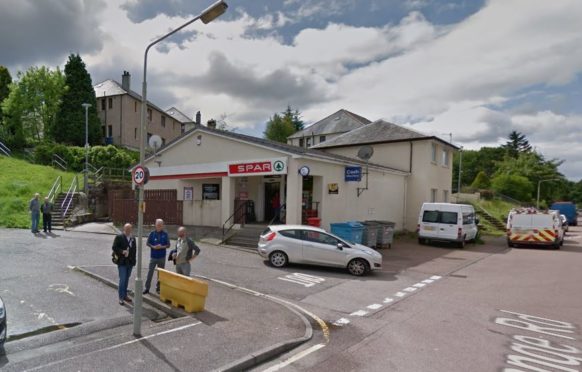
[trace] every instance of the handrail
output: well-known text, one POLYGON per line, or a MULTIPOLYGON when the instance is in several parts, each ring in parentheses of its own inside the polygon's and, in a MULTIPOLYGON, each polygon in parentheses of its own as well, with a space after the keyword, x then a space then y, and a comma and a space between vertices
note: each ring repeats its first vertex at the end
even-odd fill
POLYGON ((78 180, 76 175, 75 175, 67 192, 61 204, 61 211, 64 227, 65 225, 65 218, 68 212, 74 198, 74 195, 78 188, 78 180))
POLYGON ((12 152, 1 140, 0 143, 0 152, 4 153, 6 156, 10 157, 12 152))
POLYGON ((67 169, 68 164, 67 163, 63 158, 56 154, 53 154, 52 161, 51 165, 55 166, 55 165, 62 169, 62 170, 66 171, 67 169))
MULTIPOLYGON (((232 215, 225 221, 222 227, 222 237, 223 241, 227 234, 231 231, 235 224, 235 219, 234 221, 235 216, 239 214, 241 210, 246 209, 248 202, 249 201, 245 201, 237 208, 236 208, 232 215), (232 219, 232 222, 230 226, 226 230, 226 226, 232 219)), ((244 213, 243 216, 242 222, 242 226, 244 226, 246 217, 246 213, 244 213)))
POLYGON ((275 215, 270 221, 268 225, 270 225, 269 226, 274 224, 276 220, 279 220, 280 222, 284 220, 282 217, 282 213, 284 210, 286 214, 286 204, 283 204, 275 213, 275 215))
POLYGON ((50 202, 53 203, 54 201, 55 196, 59 194, 62 189, 62 176, 58 176, 54 182, 47 196, 50 202))

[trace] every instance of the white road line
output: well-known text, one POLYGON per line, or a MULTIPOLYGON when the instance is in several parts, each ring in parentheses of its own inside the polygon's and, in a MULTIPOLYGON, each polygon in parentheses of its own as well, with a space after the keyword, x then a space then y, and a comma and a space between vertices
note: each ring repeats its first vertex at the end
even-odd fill
POLYGON ((382 305, 380 304, 374 304, 367 306, 367 308, 372 310, 376 310, 382 307, 382 305))
POLYGON ((403 290, 404 291, 409 292, 413 292, 417 290, 417 288, 413 287, 408 287, 403 290))
POLYGON ((394 301, 392 298, 385 298, 383 301, 383 303, 388 304, 386 303, 390 303, 394 301))
POLYGON ((315 285, 315 283, 306 283, 302 281, 296 280, 290 278, 284 277, 278 277, 278 279, 285 281, 291 282, 297 284, 302 285, 306 287, 311 287, 315 285))
POLYGON ((417 283, 412 286, 414 287, 421 288, 427 285, 424 283, 417 283))
POLYGON ((422 283, 430 284, 434 282, 434 280, 428 279, 424 280, 423 279, 422 283))
POLYGON ((273 372, 278 371, 283 368, 299 360, 320 349, 326 346, 324 344, 317 344, 291 357, 286 360, 267 369, 262 372, 273 372))
POLYGON ((398 292, 394 295, 397 297, 403 297, 407 294, 406 293, 402 292, 398 292))
POLYGON ((27 371, 33 371, 41 369, 66 362, 72 360, 102 352, 117 349, 129 345, 140 342, 140 341, 150 339, 159 336, 183 330, 197 325, 202 324, 203 323, 199 321, 187 325, 164 331, 153 334, 135 339, 119 344, 87 353, 75 356, 60 360, 30 369, 27 371))
POLYGON ((360 316, 360 317, 364 316, 368 314, 368 312, 363 310, 360 310, 356 311, 350 314, 350 316, 360 316))
POLYGON ((346 325, 350 323, 350 320, 345 318, 341 318, 339 319, 333 323, 332 324, 340 327, 346 325))
POLYGON ((441 276, 439 276, 436 275, 431 277, 429 278, 433 280, 437 280, 441 279, 441 276))

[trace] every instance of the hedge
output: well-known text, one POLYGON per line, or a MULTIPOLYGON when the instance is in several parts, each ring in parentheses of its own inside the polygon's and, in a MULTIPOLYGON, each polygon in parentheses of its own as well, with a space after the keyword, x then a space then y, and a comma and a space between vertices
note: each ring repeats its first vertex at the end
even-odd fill
MULTIPOLYGON (((35 146, 34 157, 36 163, 47 165, 51 165, 53 160, 53 154, 56 154, 66 161, 68 170, 80 172, 84 169, 85 155, 85 151, 84 147, 68 146, 62 144, 46 143, 35 146)), ((117 147, 112 145, 106 146, 94 146, 89 149, 89 163, 97 168, 105 167, 108 168, 128 168, 137 163, 139 159, 139 155, 137 152, 117 147)))

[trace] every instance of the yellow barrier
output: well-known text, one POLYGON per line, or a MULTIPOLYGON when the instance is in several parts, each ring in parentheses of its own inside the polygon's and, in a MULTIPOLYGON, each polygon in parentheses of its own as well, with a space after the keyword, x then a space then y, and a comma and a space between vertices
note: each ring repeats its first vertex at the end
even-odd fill
POLYGON ((208 294, 208 283, 200 280, 178 274, 161 268, 157 268, 159 274, 160 288, 160 299, 165 302, 170 301, 173 307, 183 306, 185 311, 191 313, 204 311, 206 298, 208 294))

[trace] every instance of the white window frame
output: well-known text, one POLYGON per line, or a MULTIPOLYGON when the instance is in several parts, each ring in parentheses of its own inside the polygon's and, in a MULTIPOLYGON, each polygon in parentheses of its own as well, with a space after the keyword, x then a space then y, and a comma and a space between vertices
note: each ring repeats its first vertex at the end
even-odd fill
POLYGON ((438 153, 437 144, 433 142, 432 144, 431 142, 431 162, 435 164, 437 164, 438 157, 438 153))
POLYGON ((444 203, 448 203, 449 201, 449 190, 443 190, 443 201, 444 203))
POLYGON ((437 202, 438 194, 438 189, 433 189, 435 188, 431 189, 431 196, 430 194, 431 203, 435 203, 437 202))
POLYGON ((450 153, 448 150, 443 148, 442 153, 442 165, 445 167, 449 167, 450 165, 450 153))

